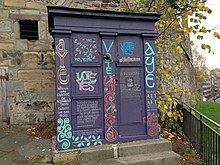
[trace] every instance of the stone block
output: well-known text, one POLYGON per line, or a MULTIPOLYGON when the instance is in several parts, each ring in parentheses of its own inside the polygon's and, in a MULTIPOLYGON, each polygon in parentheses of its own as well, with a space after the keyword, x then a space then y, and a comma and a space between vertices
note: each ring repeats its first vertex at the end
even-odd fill
POLYGON ((0 28, 1 26, 0 31, 3 32, 12 32, 12 22, 7 20, 1 20, 0 23, 0 28))
POLYGON ((39 2, 26 2, 26 6, 27 8, 36 9, 42 9, 46 10, 46 5, 39 2))
POLYGON ((108 3, 101 3, 101 8, 107 8, 108 7, 108 3))
POLYGON ((38 23, 39 27, 38 26, 39 35, 39 39, 42 40, 46 40, 47 38, 48 30, 47 26, 48 28, 48 26, 47 22, 43 21, 39 21, 39 25, 38 23))
POLYGON ((37 52, 24 52, 23 54, 23 58, 26 62, 26 60, 29 61, 38 62, 40 59, 40 54, 37 52))
POLYGON ((28 41, 25 39, 17 39, 16 42, 16 50, 23 52, 27 50, 28 50, 28 41))
POLYGON ((17 57, 21 57, 22 56, 20 52, 18 51, 8 51, 6 52, 7 51, 3 52, 3 57, 5 58, 9 58, 13 59, 17 57))
POLYGON ((2 42, 4 41, 0 41, 0 49, 3 50, 14 50, 15 49, 15 45, 14 42, 6 41, 2 42))
POLYGON ((30 81, 25 81, 24 84, 24 88, 27 89, 54 89, 55 91, 55 80, 40 80, 42 81, 36 80, 32 80, 30 81))
POLYGON ((55 88, 53 89, 48 89, 44 88, 46 89, 40 91, 42 95, 43 98, 44 96, 44 100, 48 102, 54 101, 55 99, 56 92, 55 88))
POLYGON ((8 19, 9 13, 8 9, 0 8, 0 14, 1 12, 0 17, 0 19, 3 20, 8 19))
POLYGON ((23 62, 21 67, 25 69, 29 69, 27 68, 34 69, 43 69, 43 67, 42 67, 40 62, 41 58, 40 53, 36 52, 24 52, 23 55, 24 55, 23 62))
POLYGON ((56 5, 59 6, 64 5, 62 4, 66 1, 64 0, 61 0, 57 1, 56 5))
POLYGON ((9 14, 20 14, 20 10, 18 9, 9 9, 9 14))
POLYGON ((19 22, 18 21, 14 21, 13 24, 13 31, 11 35, 12 38, 15 39, 20 39, 20 29, 19 22))
POLYGON ((50 42, 47 40, 39 40, 35 41, 29 41, 28 44, 28 49, 31 51, 49 51, 50 49, 51 42, 50 42))
POLYGON ((0 60, 0 65, 1 65, 5 66, 3 65, 8 66, 11 64, 11 60, 9 59, 5 59, 7 60, 0 60))
POLYGON ((22 81, 17 81, 9 80, 11 81, 7 81, 7 86, 9 93, 13 92, 14 91, 23 90, 24 88, 24 82, 22 81))
POLYGON ((45 120, 46 122, 50 122, 55 121, 55 116, 53 112, 49 113, 46 113, 45 116, 45 120))
POLYGON ((43 21, 48 21, 48 15, 42 15, 41 13, 41 17, 40 20, 43 21))
POLYGON ((40 15, 29 15, 15 14, 9 14, 9 18, 17 20, 40 20, 40 15))
POLYGON ((54 76, 53 71, 47 70, 19 70, 18 73, 18 79, 25 80, 43 80, 54 79, 54 76))
POLYGON ((19 113, 15 113, 13 114, 12 123, 17 125, 26 124, 30 125, 32 124, 36 124, 40 122, 53 121, 54 115, 51 113, 47 113, 45 114, 44 112, 40 113, 39 112, 37 113, 34 111, 27 111, 29 112, 19 113))
POLYGON ((101 2, 97 1, 94 1, 92 4, 92 6, 99 8, 101 7, 101 2))
MULTIPOLYGON (((55 113, 54 109, 55 110, 56 99, 55 101, 55 97, 54 95, 54 100, 50 101, 48 101, 48 105, 50 106, 53 113, 55 113)), ((55 92, 55 89, 54 90, 55 92)))
POLYGON ((4 0, 4 4, 5 6, 14 7, 25 7, 25 0, 4 0))
POLYGON ((3 39, 10 39, 10 33, 0 33, 0 40, 3 39))
POLYGON ((20 14, 23 15, 39 15, 40 13, 40 11, 35 9, 22 9, 18 11, 20 11, 19 15, 20 14))
POLYGON ((11 66, 20 66, 22 63, 22 59, 20 58, 15 58, 11 60, 11 66))
MULTIPOLYGON (((15 91, 10 91, 12 92, 8 92, 8 97, 12 97, 15 98, 17 94, 17 92, 15 91)), ((14 100, 15 100, 15 99, 14 98, 14 100)))
POLYGON ((17 69, 15 68, 10 67, 9 70, 9 80, 17 80, 18 78, 17 73, 17 69))
POLYGON ((13 96, 7 96, 7 99, 8 107, 10 107, 8 106, 15 103, 15 100, 13 96))
POLYGON ((23 114, 15 114, 14 114, 12 119, 11 117, 11 122, 10 120, 11 124, 23 124, 28 123, 28 119, 24 117, 26 116, 23 114))
POLYGON ((49 102, 54 101, 55 97, 55 90, 41 90, 29 89, 31 90, 25 89, 27 90, 22 90, 17 92, 16 97, 16 101, 17 105, 19 103, 27 103, 31 105, 32 104, 35 102, 49 102))
POLYGON ((14 115, 13 120, 13 124, 36 124, 36 114, 32 113, 17 113, 15 114, 14 115))
POLYGON ((37 63, 39 62, 35 62, 26 60, 24 61, 23 62, 21 66, 22 69, 33 69, 31 70, 36 69, 34 70, 46 69, 44 68, 39 64, 37 63))

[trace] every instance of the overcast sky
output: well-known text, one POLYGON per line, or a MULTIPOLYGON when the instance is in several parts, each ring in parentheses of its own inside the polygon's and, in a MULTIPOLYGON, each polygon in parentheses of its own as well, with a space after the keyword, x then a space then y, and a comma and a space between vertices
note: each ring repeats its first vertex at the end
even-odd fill
MULTIPOLYGON (((204 35, 203 34, 204 38, 202 41, 202 43, 208 44, 211 46, 212 50, 212 52, 211 53, 205 52, 201 49, 200 48, 199 52, 204 54, 206 58, 206 65, 209 69, 220 68, 220 39, 215 38, 213 35, 213 30, 212 32, 204 35)), ((208 29, 212 29, 216 27, 216 30, 214 30, 220 34, 220 0, 209 0, 207 1, 207 5, 211 10, 212 8, 212 14, 207 14, 207 19, 204 21, 203 21, 201 25, 207 27, 208 29)), ((192 40, 200 47, 201 47, 200 45, 201 41, 196 40, 196 36, 191 35, 191 40, 192 40)))

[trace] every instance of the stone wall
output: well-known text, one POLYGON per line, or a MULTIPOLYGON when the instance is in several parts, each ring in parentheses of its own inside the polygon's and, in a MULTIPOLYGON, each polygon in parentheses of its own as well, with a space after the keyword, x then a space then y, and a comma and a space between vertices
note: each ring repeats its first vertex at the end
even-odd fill
POLYGON ((1 1, 0 12, 1 13, 0 20, 0 66, 9 66, 9 79, 7 82, 7 100, 10 119, 10 124, 34 124, 41 121, 49 121, 53 120, 54 114, 55 91, 54 62, 54 56, 51 47, 52 38, 48 34, 47 17, 47 13, 45 5, 40 3, 29 2, 24 0, 5 0, 1 1), (39 40, 34 41, 30 41, 26 39, 20 39, 19 20, 38 20, 39 30, 39 40), (41 62, 43 57, 43 62, 41 62))
MULTIPOLYGON (((0 66, 8 66, 8 71, 9 79, 7 82, 7 96, 8 112, 10 119, 10 124, 15 125, 20 124, 24 125, 35 124, 39 122, 50 121, 54 121, 55 99, 55 68, 54 55, 52 45, 53 40, 48 31, 48 19, 46 6, 49 5, 62 6, 78 8, 100 9, 105 10, 120 10, 124 4, 119 0, 0 0, 0 66), (20 33, 19 20, 34 20, 38 21, 39 40, 32 41, 20 38, 20 33)), ((188 59, 184 59, 186 64, 190 68, 185 70, 185 72, 191 72, 192 68, 188 59)), ((187 80, 186 86, 192 82, 187 80)), ((191 78, 188 74, 187 79, 191 78)))
POLYGON ((0 0, 0 66, 8 66, 8 71, 9 79, 7 82, 7 102, 8 120, 10 117, 10 125, 24 124, 23 125, 35 124, 39 122, 50 121, 54 121, 55 99, 55 68, 54 55, 52 45, 53 40, 48 31, 48 19, 46 6, 49 5, 64 6, 78 8, 82 8, 116 10, 119 5, 116 1, 106 0, 101 1, 71 0, 0 0), (32 41, 30 40, 20 38, 20 33, 19 20, 34 20, 38 21, 39 40, 32 41))

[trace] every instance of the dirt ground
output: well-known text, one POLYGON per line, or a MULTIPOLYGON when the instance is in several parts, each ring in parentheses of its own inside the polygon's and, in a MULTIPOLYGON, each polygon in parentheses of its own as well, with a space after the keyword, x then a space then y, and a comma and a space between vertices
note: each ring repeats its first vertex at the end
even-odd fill
POLYGON ((163 130, 160 135, 164 138, 170 140, 172 143, 172 147, 173 151, 177 153, 182 156, 181 163, 180 161, 179 165, 199 165, 200 163, 200 159, 199 154, 196 153, 196 152, 189 142, 187 138, 183 135, 177 134, 174 132, 169 131, 167 130, 163 130))

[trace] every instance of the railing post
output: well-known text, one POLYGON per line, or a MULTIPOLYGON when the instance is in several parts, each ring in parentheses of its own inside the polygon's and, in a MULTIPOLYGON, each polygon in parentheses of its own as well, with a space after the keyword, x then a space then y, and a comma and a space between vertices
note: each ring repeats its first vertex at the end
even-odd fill
MULTIPOLYGON (((218 164, 220 164, 220 146, 218 145, 218 149, 215 149, 218 151, 216 151, 218 155, 218 164)), ((216 140, 218 144, 219 144, 220 144, 220 136, 218 136, 218 141, 216 140)))
POLYGON ((203 128, 202 119, 202 115, 200 115, 200 148, 199 146, 200 150, 199 152, 201 153, 199 154, 203 153, 203 128))

